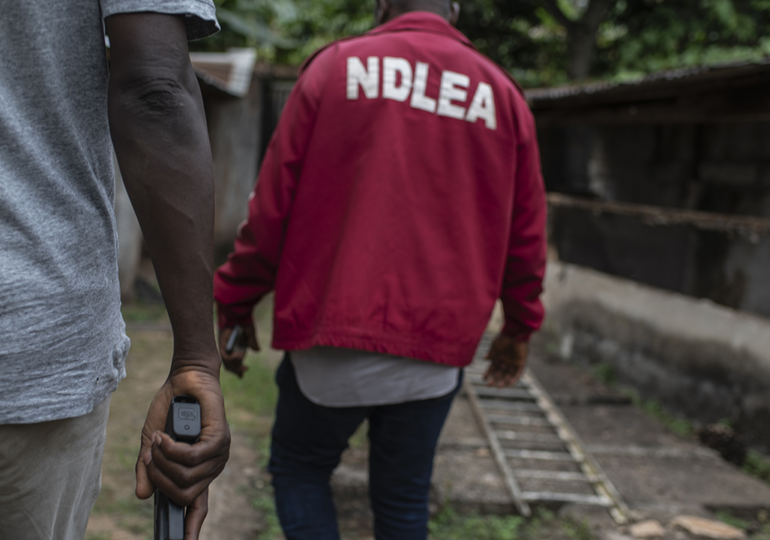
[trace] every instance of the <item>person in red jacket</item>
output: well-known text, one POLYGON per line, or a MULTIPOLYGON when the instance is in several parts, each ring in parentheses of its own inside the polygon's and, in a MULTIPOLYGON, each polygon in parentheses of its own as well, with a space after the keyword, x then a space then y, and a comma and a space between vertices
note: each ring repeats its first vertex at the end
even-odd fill
POLYGON ((243 327, 249 346, 259 348, 251 316, 254 305, 269 292, 275 290, 273 347, 288 351, 276 375, 280 392, 272 438, 270 465, 279 519, 287 539, 335 540, 339 537, 329 481, 349 438, 364 420, 369 420, 370 496, 377 540, 426 539, 430 480, 437 440, 462 378, 461 368, 471 362, 497 298, 502 299, 506 322, 489 355, 491 363, 485 378, 491 386, 507 386, 516 382, 526 363, 528 338, 542 324, 541 292, 546 260, 546 205, 533 117, 518 86, 504 70, 479 53, 454 26, 460 8, 446 0, 377 0, 377 27, 365 35, 332 43, 306 61, 268 149, 249 207, 249 217, 239 229, 233 254, 214 276, 221 349, 226 368, 242 376, 243 352, 228 354, 224 346, 236 325, 243 327))

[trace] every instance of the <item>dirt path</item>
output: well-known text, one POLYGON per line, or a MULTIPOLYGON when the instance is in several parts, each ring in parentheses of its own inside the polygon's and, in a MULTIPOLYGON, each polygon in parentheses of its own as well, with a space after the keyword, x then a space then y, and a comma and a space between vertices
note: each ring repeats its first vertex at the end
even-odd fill
MULTIPOLYGON (((143 540, 152 538, 153 500, 139 501, 134 495, 134 465, 139 446, 139 434, 151 399, 166 377, 173 346, 170 332, 161 330, 128 331, 133 342, 127 363, 128 377, 120 384, 112 399, 103 467, 102 491, 92 512, 87 531, 86 540, 143 540)), ((228 403, 228 413, 234 426, 230 460, 222 475, 213 483, 210 490, 209 513, 200 540, 250 540, 258 538, 259 531, 265 528, 261 514, 253 505, 259 483, 259 457, 254 441, 264 436, 266 421, 256 418, 236 398, 234 403, 228 403)))
POLYGON ((209 499, 209 513, 201 533, 201 540, 253 540, 260 531, 260 514, 253 506, 252 499, 258 477, 258 455, 248 443, 245 436, 234 432, 231 447, 230 459, 224 471, 210 486, 209 499))

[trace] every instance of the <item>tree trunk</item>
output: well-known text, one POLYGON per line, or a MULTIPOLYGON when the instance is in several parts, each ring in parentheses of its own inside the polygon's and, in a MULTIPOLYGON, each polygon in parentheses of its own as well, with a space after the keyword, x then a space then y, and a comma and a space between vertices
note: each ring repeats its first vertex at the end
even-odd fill
POLYGON ((596 29, 592 30, 588 28, 585 25, 581 24, 575 26, 569 34, 569 41, 570 47, 569 60, 567 68, 567 73, 570 79, 579 81, 587 78, 590 72, 592 58, 595 47, 596 35, 596 29))
POLYGON ((572 80, 582 80, 588 77, 596 41, 596 34, 608 8, 616 0, 592 0, 580 20, 574 21, 567 18, 558 6, 557 0, 542 0, 543 7, 561 24, 566 28, 568 37, 568 44, 570 48, 568 65, 567 69, 568 75, 572 80))

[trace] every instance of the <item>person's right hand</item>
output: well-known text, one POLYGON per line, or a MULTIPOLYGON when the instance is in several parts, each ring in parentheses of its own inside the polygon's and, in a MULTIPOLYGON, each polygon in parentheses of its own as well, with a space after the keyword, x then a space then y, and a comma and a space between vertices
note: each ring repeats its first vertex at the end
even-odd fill
POLYGON ((141 499, 149 498, 157 487, 178 505, 188 507, 185 519, 185 540, 196 540, 208 509, 208 486, 223 470, 228 459, 231 436, 225 415, 224 404, 219 384, 218 373, 195 366, 187 365, 176 368, 172 365, 172 370, 167 380, 156 394, 150 406, 141 435, 141 447, 136 466, 136 495, 141 499), (174 396, 189 395, 197 399, 201 407, 201 434, 199 442, 192 445, 175 441, 164 432, 169 405, 174 396))
POLYGON ((492 361, 483 377, 489 387, 503 388, 515 385, 523 374, 526 367, 528 356, 528 342, 500 334, 494 341, 486 358, 492 361))
POLYGON ((235 374, 241 379, 248 368, 243 362, 248 347, 255 351, 260 351, 255 329, 253 324, 242 325, 242 333, 239 341, 231 353, 227 353, 226 347, 234 328, 221 328, 219 332, 219 345, 220 353, 225 369, 235 374))

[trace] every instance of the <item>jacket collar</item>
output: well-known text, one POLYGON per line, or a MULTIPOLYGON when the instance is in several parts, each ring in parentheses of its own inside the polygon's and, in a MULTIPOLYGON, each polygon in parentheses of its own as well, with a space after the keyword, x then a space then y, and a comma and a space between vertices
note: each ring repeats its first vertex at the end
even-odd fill
POLYGON ((430 12, 420 11, 414 11, 402 15, 388 22, 369 31, 368 34, 375 34, 391 32, 408 31, 424 31, 441 34, 452 38, 472 47, 471 41, 463 34, 452 26, 445 19, 438 15, 430 12))

